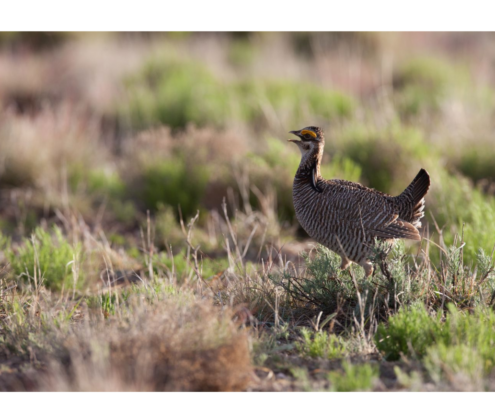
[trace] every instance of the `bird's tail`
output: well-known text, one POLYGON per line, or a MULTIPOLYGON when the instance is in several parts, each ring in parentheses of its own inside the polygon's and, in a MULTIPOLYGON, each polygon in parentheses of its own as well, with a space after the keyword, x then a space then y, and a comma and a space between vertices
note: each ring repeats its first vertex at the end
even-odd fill
POLYGON ((430 186, 430 177, 426 170, 421 169, 417 175, 406 189, 404 190, 402 194, 396 197, 401 212, 400 214, 401 218, 409 222, 417 228, 421 227, 421 219, 424 215, 424 211, 425 203, 424 198, 427 193, 430 186))

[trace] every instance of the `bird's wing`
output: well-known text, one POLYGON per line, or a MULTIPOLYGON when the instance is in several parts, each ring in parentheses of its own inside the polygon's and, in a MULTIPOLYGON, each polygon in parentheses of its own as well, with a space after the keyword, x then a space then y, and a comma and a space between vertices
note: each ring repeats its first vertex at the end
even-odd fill
POLYGON ((330 206, 342 222, 360 227, 367 233, 386 239, 397 238, 401 238, 417 240, 421 239, 418 230, 411 224, 399 218, 397 211, 393 202, 388 199, 392 197, 357 184, 353 185, 345 180, 343 185, 340 180, 330 191, 327 196, 330 206))

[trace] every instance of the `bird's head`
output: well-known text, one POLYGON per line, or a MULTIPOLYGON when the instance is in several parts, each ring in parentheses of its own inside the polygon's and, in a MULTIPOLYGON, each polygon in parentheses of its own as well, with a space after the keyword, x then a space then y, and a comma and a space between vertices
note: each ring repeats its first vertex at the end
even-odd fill
POLYGON ((288 139, 288 141, 295 143, 298 147, 303 157, 308 154, 312 153, 316 150, 322 150, 324 146, 324 137, 322 129, 318 127, 311 126, 295 131, 290 131, 289 133, 293 134, 301 140, 293 139, 288 139))

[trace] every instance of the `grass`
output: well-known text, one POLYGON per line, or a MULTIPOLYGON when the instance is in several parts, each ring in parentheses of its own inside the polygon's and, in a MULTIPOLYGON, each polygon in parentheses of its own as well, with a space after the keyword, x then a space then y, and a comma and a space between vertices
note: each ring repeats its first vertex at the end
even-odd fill
POLYGON ((5 257, 17 279, 20 279, 36 286, 44 286, 49 289, 56 290, 75 288, 81 288, 84 283, 84 275, 80 274, 81 252, 81 247, 77 244, 72 246, 63 235, 61 230, 55 226, 53 232, 53 236, 48 232, 40 228, 36 229, 31 238, 24 240, 21 246, 14 250, 11 246, 9 240, 3 242, 3 248, 5 257))
POLYGON ((338 337, 321 331, 313 332, 306 328, 301 329, 302 342, 299 346, 299 351, 305 355, 312 357, 324 357, 329 359, 340 358, 345 354, 344 348, 338 337))
POLYGON ((372 366, 368 364, 362 365, 354 365, 348 362, 343 362, 343 372, 330 372, 328 376, 332 390, 340 392, 361 391, 367 391, 372 389, 374 383, 379 375, 376 366, 372 366))

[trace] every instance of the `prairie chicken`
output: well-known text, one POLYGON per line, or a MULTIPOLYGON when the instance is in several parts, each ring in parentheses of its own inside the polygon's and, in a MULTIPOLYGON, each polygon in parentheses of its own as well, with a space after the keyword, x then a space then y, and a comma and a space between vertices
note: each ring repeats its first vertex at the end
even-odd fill
POLYGON ((302 155, 300 164, 293 183, 293 200, 297 219, 308 234, 315 240, 340 255, 342 259, 341 268, 346 269, 352 261, 363 267, 368 278, 373 272, 373 265, 369 260, 375 240, 392 241, 399 238, 421 240, 418 228, 422 226, 420 221, 424 214, 424 198, 430 186, 429 174, 423 168, 400 196, 394 197, 366 187, 360 184, 338 179, 324 180, 320 174, 320 167, 324 146, 324 133, 319 127, 308 127, 301 130, 290 132, 302 140, 289 140, 297 145, 302 155))

